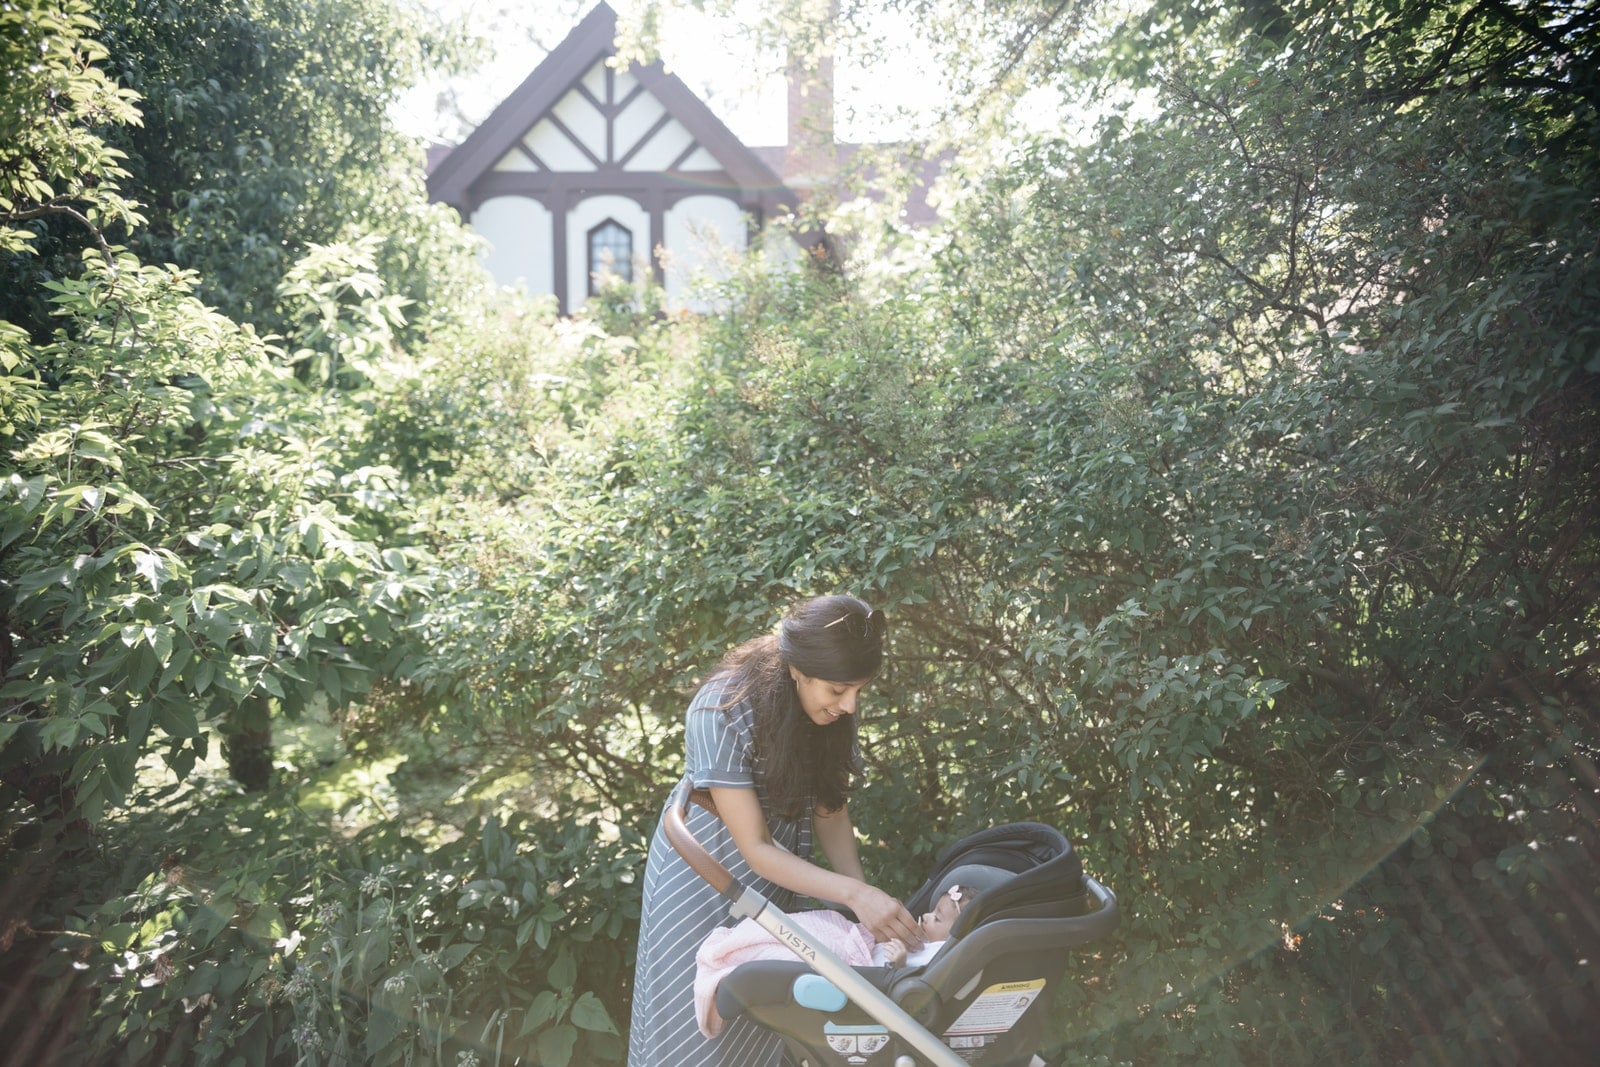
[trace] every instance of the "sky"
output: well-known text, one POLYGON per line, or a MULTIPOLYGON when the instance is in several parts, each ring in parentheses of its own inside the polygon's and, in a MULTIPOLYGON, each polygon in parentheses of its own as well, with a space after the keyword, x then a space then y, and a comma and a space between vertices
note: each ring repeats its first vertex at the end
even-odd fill
MULTIPOLYGON (((425 7, 446 18, 467 14, 473 28, 491 42, 483 64, 469 76, 421 85, 396 104, 392 114, 402 130, 430 141, 457 142, 466 132, 460 121, 440 112, 436 102, 441 89, 452 90, 468 129, 483 120, 544 58, 594 5, 590 0, 562 3, 467 0, 420 0, 425 7)), ((782 57, 758 55, 748 41, 738 37, 735 22, 675 9, 662 27, 662 58, 669 70, 683 80, 745 144, 778 145, 786 143, 786 91, 779 69, 782 57)), ((840 140, 860 143, 904 139, 926 131, 944 94, 929 50, 901 28, 889 24, 880 31, 894 40, 895 63, 870 69, 845 57, 836 61, 836 131, 840 140)), ((637 0, 609 0, 624 20, 640 6, 637 0)))

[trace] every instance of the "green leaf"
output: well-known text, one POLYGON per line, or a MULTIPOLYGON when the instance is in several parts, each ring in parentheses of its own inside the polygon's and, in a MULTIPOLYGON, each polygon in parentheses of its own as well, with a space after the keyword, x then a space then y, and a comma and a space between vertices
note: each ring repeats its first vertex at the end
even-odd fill
POLYGON ((168 565, 161 555, 147 550, 136 553, 134 564, 135 573, 149 582, 152 593, 159 593, 162 585, 168 576, 168 565))
POLYGON ((39 730, 40 742, 45 751, 71 748, 76 742, 80 732, 79 721, 73 717, 58 715, 45 720, 39 730))
POLYGON ((367 1015, 364 1040, 366 1056, 369 1062, 372 1061, 404 1032, 404 1023, 398 1014, 381 1005, 375 1005, 367 1015))
POLYGON ((603 1003, 591 991, 585 991, 574 1004, 569 1017, 575 1025, 586 1030, 614 1035, 618 1033, 603 1003))
POLYGON ((208 961, 198 964, 185 983, 181 995, 186 999, 193 1000, 216 989, 220 973, 216 963, 208 961))
POLYGON ((557 951, 555 960, 550 968, 547 978, 553 988, 563 992, 570 991, 576 982, 577 967, 571 951, 566 945, 562 945, 557 951))
POLYGON ((566 1067, 570 1063, 572 1052, 578 1037, 578 1030, 568 1023, 561 1023, 538 1034, 536 1042, 540 1063, 545 1067, 566 1067))
POLYGON ((252 937, 264 944, 273 944, 287 933, 287 925, 280 909, 272 902, 261 902, 250 915, 244 926, 245 931, 252 937))
POLYGON ((123 740, 100 746, 101 758, 104 764, 108 780, 116 795, 113 799, 119 803, 133 789, 140 747, 130 740, 123 740))
POLYGON ((156 676, 159 664, 156 652, 148 645, 140 645, 131 649, 127 655, 128 662, 126 684, 128 691, 135 694, 143 694, 156 676))
POLYGON ((478 946, 470 943, 457 943, 446 948, 439 953, 440 967, 446 971, 454 969, 478 946))
POLYGON ((561 1001, 557 994, 550 990, 542 990, 534 999, 526 1010, 523 1025, 517 1036, 524 1037, 556 1018, 560 1010, 561 1001))

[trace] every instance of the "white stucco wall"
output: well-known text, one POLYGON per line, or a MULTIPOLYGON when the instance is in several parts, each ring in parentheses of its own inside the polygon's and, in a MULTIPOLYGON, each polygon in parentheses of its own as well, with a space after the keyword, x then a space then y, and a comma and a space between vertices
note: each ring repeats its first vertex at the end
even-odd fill
POLYGON ((470 225, 489 245, 482 259, 497 283, 502 286, 521 286, 534 295, 554 293, 553 222, 551 213, 539 202, 525 197, 506 196, 488 199, 472 214, 470 225))
POLYGON ((665 269, 665 289, 668 307, 702 312, 710 309, 709 302, 697 291, 706 280, 714 281, 728 276, 731 257, 743 252, 747 244, 746 219, 738 204, 726 197, 706 195, 686 198, 667 211, 664 221, 665 269))
MULTIPOLYGON (((665 213, 663 230, 666 307, 670 310, 712 311, 704 293, 705 283, 728 277, 731 258, 747 250, 746 219, 736 203, 722 196, 704 195, 681 200, 665 213)), ((471 217, 471 227, 488 242, 483 261, 498 285, 523 288, 534 295, 555 293, 554 239, 556 220, 539 202, 525 197, 503 196, 486 200, 471 217)), ((634 278, 646 278, 654 263, 654 250, 649 247, 649 215, 634 198, 605 194, 580 201, 569 214, 566 223, 568 262, 565 267, 569 313, 577 311, 588 298, 587 234, 589 230, 609 217, 631 230, 634 241, 634 278)))

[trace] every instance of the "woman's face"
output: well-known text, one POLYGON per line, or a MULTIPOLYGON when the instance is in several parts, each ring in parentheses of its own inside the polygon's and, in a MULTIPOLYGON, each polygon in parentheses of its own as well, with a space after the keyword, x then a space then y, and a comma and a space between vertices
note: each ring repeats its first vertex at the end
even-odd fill
POLYGON ((845 715, 854 714, 860 692, 870 679, 851 682, 839 682, 809 677, 791 666, 789 670, 794 681, 802 709, 813 722, 820 726, 829 725, 845 715))

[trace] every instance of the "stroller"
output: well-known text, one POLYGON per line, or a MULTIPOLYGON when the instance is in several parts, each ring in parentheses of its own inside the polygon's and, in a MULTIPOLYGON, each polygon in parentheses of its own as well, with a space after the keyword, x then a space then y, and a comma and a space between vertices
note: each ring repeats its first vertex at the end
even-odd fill
POLYGON ((760 960, 742 964, 722 980, 716 996, 717 1011, 727 1020, 743 1015, 783 1036, 790 1060, 804 1067, 969 1067, 1026 1064, 1042 1034, 1051 993, 1067 967, 1066 949, 1108 935, 1120 921, 1114 893, 1083 873, 1079 859, 1064 836, 1044 824, 1028 822, 1005 824, 972 834, 946 849, 938 858, 932 875, 906 905, 914 915, 927 910, 952 884, 973 887, 979 894, 959 915, 946 942, 928 963, 919 967, 850 967, 810 938, 764 896, 740 883, 691 836, 683 817, 691 800, 713 811, 709 796, 684 781, 675 789, 663 823, 669 842, 699 875, 729 899, 732 919, 751 917, 795 953, 797 960, 760 960))

